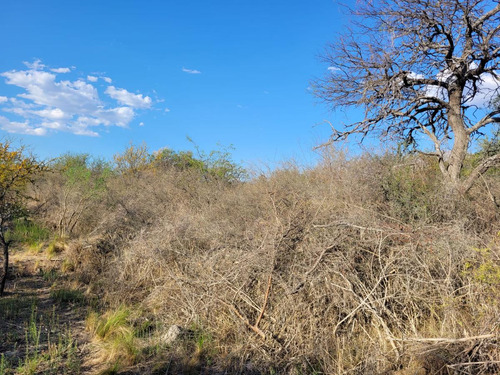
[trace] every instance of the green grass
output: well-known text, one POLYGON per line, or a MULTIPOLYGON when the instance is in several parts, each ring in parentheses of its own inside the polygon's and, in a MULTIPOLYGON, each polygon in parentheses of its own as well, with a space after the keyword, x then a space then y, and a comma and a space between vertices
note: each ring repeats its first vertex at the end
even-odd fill
POLYGON ((137 345, 137 340, 136 333, 133 326, 129 320, 131 312, 128 308, 121 306, 115 310, 112 310, 102 315, 92 311, 87 318, 86 323, 88 329, 95 335, 98 340, 107 360, 122 365, 129 365, 134 363, 139 352, 137 345))
POLYGON ((77 304, 81 305, 86 303, 86 299, 82 292, 78 290, 62 288, 51 291, 51 296, 55 301, 56 303, 61 304, 77 304))
POLYGON ((58 278, 59 277, 58 270, 54 268, 48 270, 40 269, 40 273, 44 281, 52 283, 56 281, 58 278))
POLYGON ((12 229, 8 233, 8 239, 28 245, 32 250, 41 249, 43 243, 48 240, 50 235, 50 231, 37 223, 26 219, 20 219, 15 221, 12 229))
POLYGON ((30 309, 31 306, 37 303, 37 298, 33 296, 24 297, 7 296, 0 298, 0 317, 5 321, 10 321, 15 320, 21 318, 28 318, 30 309))
POLYGON ((6 375, 7 373, 7 371, 10 366, 8 359, 7 358, 6 359, 4 354, 1 354, 0 357, 0 375, 6 375))
MULTIPOLYGON (((0 356, 0 375, 27 375, 42 374, 46 375, 67 374, 81 374, 81 366, 76 343, 73 339, 70 329, 58 323, 55 310, 50 314, 41 314, 38 310, 37 299, 25 300, 18 298, 11 300, 10 304, 5 304, 0 307, 0 315, 4 317, 1 313, 10 311, 11 307, 22 307, 23 313, 15 314, 9 313, 7 321, 15 321, 17 326, 22 325, 22 331, 16 332, 15 341, 7 341, 12 344, 13 351, 19 354, 8 358, 4 355, 0 356), (31 301, 31 308, 27 305, 27 301, 31 301)), ((14 333, 14 330, 7 333, 14 333)))
POLYGON ((49 244, 47 248, 47 255, 50 257, 52 257, 64 251, 64 243, 62 242, 58 239, 53 239, 49 244))

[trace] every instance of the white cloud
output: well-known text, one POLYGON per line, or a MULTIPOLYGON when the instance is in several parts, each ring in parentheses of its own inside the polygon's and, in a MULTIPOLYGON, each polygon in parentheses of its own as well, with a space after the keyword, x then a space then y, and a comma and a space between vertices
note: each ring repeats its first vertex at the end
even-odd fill
POLYGON ((326 69, 332 72, 336 71, 340 71, 342 69, 335 67, 331 66, 326 69))
POLYGON ((105 109, 101 109, 99 113, 99 119, 102 120, 105 125, 116 125, 124 127, 128 125, 132 121, 135 116, 135 113, 132 108, 128 107, 116 107, 118 108, 105 109))
POLYGON ((110 84, 112 83, 112 79, 108 77, 101 77, 106 83, 110 84))
POLYGON ((100 99, 98 89, 91 84, 97 81, 97 77, 88 75, 86 81, 79 79, 73 80, 63 79, 59 80, 57 74, 67 73, 68 68, 47 69, 38 59, 31 63, 24 63, 28 68, 24 70, 16 70, 0 73, 0 77, 5 78, 5 83, 23 89, 23 92, 12 98, 0 96, 0 111, 6 115, 0 117, 0 129, 13 133, 36 135, 44 135, 50 132, 62 131, 80 135, 99 136, 97 127, 104 126, 112 126, 127 127, 136 115, 135 110, 139 108, 146 109, 151 107, 153 103, 150 97, 131 93, 124 89, 117 89, 112 86, 108 87, 105 92, 116 102, 109 99, 105 101, 100 99))
POLYGON ((69 68, 66 67, 62 68, 58 68, 50 69, 52 72, 57 73, 68 73, 72 70, 69 68))
POLYGON ((145 97, 141 94, 134 94, 124 89, 116 88, 113 86, 109 86, 104 93, 108 94, 112 98, 125 105, 129 106, 133 108, 151 108, 152 101, 149 96, 145 96, 145 97))
MULTIPOLYGON (((467 105, 476 106, 482 108, 488 107, 492 104, 492 100, 496 98, 500 93, 500 81, 492 75, 488 73, 481 76, 481 80, 478 85, 478 91, 474 97, 467 101, 467 105)), ((466 89, 466 95, 472 92, 472 87, 470 84, 466 89)))
MULTIPOLYGON (((481 79, 476 83, 477 87, 477 90, 474 97, 469 97, 473 94, 472 82, 467 83, 463 96, 464 103, 468 106, 475 106, 479 108, 486 108, 490 106, 492 100, 500 94, 500 80, 496 79, 491 73, 486 73, 480 76, 481 79)), ((429 97, 434 97, 447 100, 447 93, 444 88, 432 85, 427 85, 425 88, 425 95, 429 97)), ((452 82, 455 78, 447 71, 439 73, 436 77, 437 79, 444 82, 452 82)), ((417 78, 421 77, 418 75, 413 75, 417 78)))
POLYGON ((144 122, 141 122, 140 121, 139 126, 143 127, 141 126, 144 126, 144 122))
POLYGON ((164 111, 167 113, 171 111, 169 108, 165 108, 164 111))
POLYGON ((24 134, 41 136, 47 133, 46 129, 42 127, 36 127, 31 125, 26 121, 22 123, 20 122, 15 122, 11 121, 5 117, 0 116, 0 128, 10 133, 24 134))
POLYGON ((64 113, 61 109, 57 108, 53 108, 55 109, 45 109, 37 111, 33 111, 33 115, 34 113, 40 117, 52 120, 61 120, 66 119, 70 116, 69 115, 64 113))
POLYGON ((201 71, 194 69, 188 69, 183 67, 182 70, 184 72, 190 74, 201 74, 201 71))

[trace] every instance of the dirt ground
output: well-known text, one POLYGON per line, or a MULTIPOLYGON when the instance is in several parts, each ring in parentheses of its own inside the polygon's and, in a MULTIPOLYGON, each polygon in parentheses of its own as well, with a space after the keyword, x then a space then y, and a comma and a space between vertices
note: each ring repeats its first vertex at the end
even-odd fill
POLYGON ((62 261, 56 257, 51 259, 44 254, 37 254, 21 249, 12 249, 11 254, 10 270, 4 297, 0 299, 0 375, 9 374, 90 374, 99 372, 100 365, 95 362, 95 350, 85 329, 85 320, 89 306, 80 290, 69 288, 68 280, 60 270, 62 261))

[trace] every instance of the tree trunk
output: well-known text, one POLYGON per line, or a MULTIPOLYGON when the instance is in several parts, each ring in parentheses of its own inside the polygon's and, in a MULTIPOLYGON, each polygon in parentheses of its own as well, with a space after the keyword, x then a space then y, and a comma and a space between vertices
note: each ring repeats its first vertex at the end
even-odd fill
POLYGON ((1 298, 4 294, 4 289, 8 274, 9 258, 9 242, 6 241, 2 238, 0 242, 3 248, 4 259, 3 266, 3 273, 2 277, 0 281, 0 296, 1 298))
POLYGON ((461 179, 460 177, 464 161, 467 155, 469 140, 469 136, 466 131, 461 111, 461 104, 462 90, 456 89, 449 92, 450 100, 449 99, 448 122, 453 134, 454 140, 447 168, 449 184, 453 189, 460 190, 461 179))

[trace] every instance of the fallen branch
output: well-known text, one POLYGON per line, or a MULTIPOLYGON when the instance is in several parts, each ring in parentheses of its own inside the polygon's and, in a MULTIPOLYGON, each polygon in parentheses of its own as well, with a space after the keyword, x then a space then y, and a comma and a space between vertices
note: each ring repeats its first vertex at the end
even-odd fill
POLYGON ((474 336, 455 339, 451 338, 413 338, 403 339, 395 338, 393 339, 397 341, 410 342, 434 342, 453 343, 464 342, 484 339, 498 337, 498 335, 496 334, 486 334, 484 335, 474 336))
POLYGON ((334 226, 345 226, 354 228, 362 230, 367 230, 371 231, 384 232, 384 229, 379 228, 367 227, 357 225, 346 222, 332 222, 334 223, 324 224, 318 224, 311 226, 314 228, 328 228, 334 226))
POLYGON ((500 361, 483 361, 479 362, 466 362, 449 365, 446 366, 449 367, 454 367, 470 365, 474 365, 493 364, 499 364, 500 362, 500 361))
POLYGON ((262 330, 261 330, 257 327, 251 324, 249 320, 245 317, 232 305, 222 300, 220 300, 223 304, 227 306, 241 321, 264 340, 266 339, 266 336, 262 330))
POLYGON ((265 296, 264 301, 260 314, 257 319, 254 325, 255 328, 257 328, 264 314, 271 288, 272 282, 272 275, 270 275, 268 279, 268 283, 265 296))

